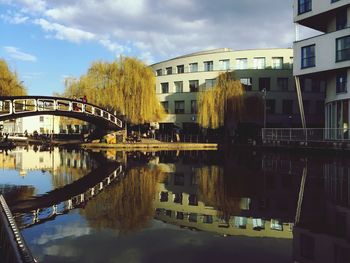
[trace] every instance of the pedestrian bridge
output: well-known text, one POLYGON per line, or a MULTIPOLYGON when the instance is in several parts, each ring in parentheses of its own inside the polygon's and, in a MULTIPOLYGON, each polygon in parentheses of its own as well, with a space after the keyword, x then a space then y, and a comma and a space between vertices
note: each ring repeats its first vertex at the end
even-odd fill
POLYGON ((19 118, 38 115, 52 115, 69 117, 82 120, 95 125, 100 128, 107 130, 117 130, 123 128, 123 121, 115 115, 100 107, 80 100, 61 97, 37 96, 0 96, 0 121, 2 121, 19 118))

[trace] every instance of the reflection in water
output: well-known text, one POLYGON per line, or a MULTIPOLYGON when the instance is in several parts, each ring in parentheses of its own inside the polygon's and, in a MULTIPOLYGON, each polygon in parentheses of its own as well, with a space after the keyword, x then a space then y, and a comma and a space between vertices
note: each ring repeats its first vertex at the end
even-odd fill
MULTIPOLYGON (((350 262, 350 205, 350 164, 345 157, 264 152, 259 151, 205 152, 198 151, 184 152, 175 151, 126 153, 109 150, 105 155, 110 159, 124 160, 126 170, 124 175, 78 206, 77 212, 63 216, 67 226, 56 218, 42 225, 35 225, 23 233, 30 240, 30 244, 43 261, 50 260, 48 255, 68 262, 72 257, 76 262, 91 260, 81 253, 75 239, 91 241, 83 247, 95 261, 104 262, 112 259, 126 261, 133 259, 146 262, 160 262, 168 253, 159 244, 153 249, 152 244, 143 240, 155 240, 163 244, 187 244, 182 246, 171 245, 174 258, 182 260, 179 256, 185 251, 187 256, 187 262, 200 260, 207 261, 218 256, 217 251, 221 248, 219 258, 228 260, 236 257, 245 242, 249 243, 236 259, 241 262, 252 258, 251 254, 261 251, 254 261, 269 262, 295 261, 300 262, 350 262), (114 247, 107 254, 95 252, 98 241, 109 240, 101 246, 114 247), (81 231, 70 236, 68 231, 62 229, 71 229, 71 224, 78 226, 81 231), (214 234, 232 237, 225 239, 214 239, 214 234), (122 251, 129 251, 130 247, 138 251, 123 255, 122 251), (47 232, 50 226, 58 230, 54 233, 47 232), (212 248, 213 244, 220 242, 220 247, 212 248), (300 216, 296 217, 296 211, 300 211, 300 216), (55 237, 51 242, 49 236, 55 237), (192 251, 184 246, 192 247, 192 251), (195 245, 191 240, 197 240, 195 245), (45 247, 50 244, 50 249, 45 247)), ((82 185, 91 193, 88 183, 89 172, 104 164, 103 160, 94 158, 95 162, 90 165, 91 153, 57 150, 59 163, 52 171, 52 188, 62 189, 86 180, 82 185)), ((20 200, 32 194, 36 186, 31 187, 27 186, 21 187, 9 184, 0 190, 20 200)), ((95 175, 105 180, 106 175, 102 172, 95 175)), ((96 179, 96 192, 100 182, 96 179)))
POLYGON ((126 232, 139 230, 147 226, 154 213, 153 201, 155 196, 157 183, 163 179, 161 170, 157 168, 147 167, 136 167, 130 169, 124 179, 113 187, 109 188, 98 196, 90 201, 82 212, 92 227, 100 229, 116 229, 122 232, 126 232))

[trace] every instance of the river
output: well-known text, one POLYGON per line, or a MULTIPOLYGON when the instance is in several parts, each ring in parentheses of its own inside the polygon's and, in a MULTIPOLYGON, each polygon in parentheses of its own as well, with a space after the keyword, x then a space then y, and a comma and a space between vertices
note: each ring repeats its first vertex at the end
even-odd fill
POLYGON ((114 150, 88 151, 71 149, 19 147, 11 151, 0 153, 0 189, 14 215, 26 242, 38 262, 285 262, 350 262, 350 157, 337 154, 314 154, 279 152, 245 149, 232 149, 228 151, 169 151, 147 152, 119 152, 114 150))

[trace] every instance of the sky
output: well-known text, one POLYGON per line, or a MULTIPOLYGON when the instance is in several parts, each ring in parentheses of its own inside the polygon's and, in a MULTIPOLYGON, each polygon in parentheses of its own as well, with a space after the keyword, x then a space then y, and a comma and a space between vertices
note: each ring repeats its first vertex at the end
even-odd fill
POLYGON ((149 64, 198 51, 224 47, 236 50, 280 47, 279 48, 293 47, 294 34, 292 0, 166 0, 38 0, 0 0, 0 57, 6 60, 12 70, 16 71, 20 79, 27 88, 29 95, 50 95, 64 91, 64 78, 84 75, 93 61, 112 61, 121 55, 135 57, 149 64))

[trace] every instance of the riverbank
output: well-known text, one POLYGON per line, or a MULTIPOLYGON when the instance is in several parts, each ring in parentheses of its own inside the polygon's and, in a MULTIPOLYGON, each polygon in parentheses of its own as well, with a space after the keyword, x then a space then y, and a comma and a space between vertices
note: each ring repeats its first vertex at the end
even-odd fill
POLYGON ((176 142, 163 142, 155 140, 147 139, 140 142, 132 143, 118 143, 114 144, 106 143, 80 143, 80 147, 89 149, 94 148, 111 148, 125 150, 149 150, 153 149, 160 150, 218 150, 218 143, 198 143, 176 142))

